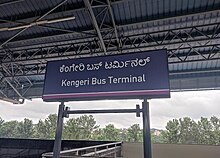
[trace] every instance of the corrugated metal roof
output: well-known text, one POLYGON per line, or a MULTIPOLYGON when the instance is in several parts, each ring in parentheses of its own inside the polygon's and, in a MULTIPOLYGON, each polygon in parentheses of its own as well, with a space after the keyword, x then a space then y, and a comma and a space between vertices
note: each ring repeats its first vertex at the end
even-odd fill
MULTIPOLYGON (((110 0, 111 5, 108 6, 107 0, 95 1, 89 1, 98 26, 98 28, 96 28, 89 12, 82 0, 44 0, 27 0, 19 1, 5 0, 0 2, 0 51, 1 65, 8 65, 11 61, 11 66, 7 70, 13 72, 17 64, 23 64, 18 71, 20 76, 26 76, 34 83, 38 82, 43 83, 46 61, 87 56, 103 55, 103 49, 100 40, 102 40, 107 50, 106 54, 126 53, 166 48, 168 52, 169 68, 172 81, 176 84, 176 80, 189 78, 191 79, 210 76, 219 77, 220 74, 214 70, 220 71, 220 65, 219 61, 220 57, 220 0, 110 0), (39 21, 61 19, 75 16, 75 20, 71 20, 40 25, 35 25, 28 28, 23 32, 17 35, 21 29, 9 30, 4 28, 14 28, 32 23, 48 12, 48 14, 39 21), (100 31, 102 39, 98 36, 97 31, 100 31), (53 8, 62 3, 64 3, 55 9, 53 8), (35 65, 41 63, 41 68, 35 65), (111 17, 111 10, 113 14, 113 20, 111 17), (12 38, 15 34, 17 36, 12 38)), ((6 78, 11 76, 2 69, 2 73, 6 78)), ((23 77, 17 76, 21 83, 23 77)), ((22 82, 26 82, 25 78, 22 82)))

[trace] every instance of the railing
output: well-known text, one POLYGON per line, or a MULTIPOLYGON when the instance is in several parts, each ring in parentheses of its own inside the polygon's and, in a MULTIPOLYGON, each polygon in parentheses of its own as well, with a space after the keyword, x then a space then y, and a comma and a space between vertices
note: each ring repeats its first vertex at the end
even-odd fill
MULTIPOLYGON (((112 157, 116 158, 117 157, 121 157, 121 146, 122 142, 114 142, 116 143, 111 143, 99 145, 86 147, 73 149, 69 150, 61 151, 60 154, 60 158, 64 158, 87 157, 112 157)), ((53 157, 53 153, 51 151, 50 153, 46 153, 42 154, 42 158, 51 158, 53 157)))

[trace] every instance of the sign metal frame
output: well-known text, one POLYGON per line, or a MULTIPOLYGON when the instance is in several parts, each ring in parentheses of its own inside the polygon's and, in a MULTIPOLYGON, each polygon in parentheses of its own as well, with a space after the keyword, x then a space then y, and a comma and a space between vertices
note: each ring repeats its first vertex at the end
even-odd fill
POLYGON ((46 71, 43 94, 43 100, 48 102, 57 101, 80 101, 93 100, 116 99, 139 99, 146 98, 150 99, 155 98, 170 98, 170 91, 167 52, 166 50, 155 50, 153 51, 148 51, 144 52, 105 56, 63 60, 57 61, 52 61, 48 62, 46 71), (84 69, 79 68, 83 66, 84 69))

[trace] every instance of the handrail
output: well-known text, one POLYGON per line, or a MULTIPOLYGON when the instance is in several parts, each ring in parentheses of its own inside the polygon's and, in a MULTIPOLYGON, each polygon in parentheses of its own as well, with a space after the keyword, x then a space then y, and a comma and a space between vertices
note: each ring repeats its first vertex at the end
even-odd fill
POLYGON ((67 151, 72 152, 73 152, 81 150, 81 151, 84 150, 96 148, 107 146, 116 145, 121 144, 121 142, 114 142, 116 143, 111 143, 98 145, 86 147, 73 149, 69 150, 62 151, 59 153, 63 154, 69 152, 67 151))
POLYGON ((106 151, 116 150, 120 149, 120 146, 116 146, 118 147, 107 148, 109 149, 104 149, 99 151, 95 151, 90 153, 84 154, 81 156, 92 156, 96 154, 99 154, 106 151))
MULTIPOLYGON (((79 152, 82 151, 88 150, 90 149, 94 149, 95 151, 93 152, 92 153, 98 153, 102 151, 106 151, 104 150, 97 151, 96 152, 97 148, 106 147, 107 147, 108 150, 108 148, 108 147, 114 145, 114 147, 112 148, 110 148, 109 149, 110 150, 112 149, 113 150, 113 148, 115 149, 117 149, 121 148, 116 146, 123 143, 121 142, 113 142, 115 143, 110 143, 98 145, 86 147, 79 148, 73 149, 62 151, 61 150, 60 155, 65 157, 64 154, 73 153, 75 152, 75 155, 79 155, 79 152)), ((53 152, 48 152, 50 153, 46 153, 42 154, 42 156, 43 158, 46 157, 51 157, 53 156, 53 152)), ((86 156, 85 154, 81 156, 86 156)), ((89 154, 90 154, 90 153, 86 153, 89 154)))

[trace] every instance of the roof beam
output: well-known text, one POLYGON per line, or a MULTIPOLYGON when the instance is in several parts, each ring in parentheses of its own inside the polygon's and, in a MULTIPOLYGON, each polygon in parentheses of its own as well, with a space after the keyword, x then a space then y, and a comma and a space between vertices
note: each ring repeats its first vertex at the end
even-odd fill
MULTIPOLYGON (((200 28, 205 27, 210 27, 214 26, 213 27, 220 24, 220 23, 216 22, 218 23, 214 22, 216 23, 212 23, 201 25, 201 24, 196 26, 192 26, 182 27, 182 26, 179 28, 172 29, 173 31, 183 29, 189 29, 195 27, 197 28, 202 27, 200 28)), ((138 25, 145 24, 152 22, 156 22, 154 21, 147 21, 145 22, 141 22, 133 24, 125 24, 117 26, 118 28, 122 29, 124 27, 129 27, 134 25, 138 25)), ((52 35, 44 37, 38 37, 33 40, 39 39, 43 39, 42 38, 44 39, 46 38, 57 37, 59 40, 60 36, 71 35, 76 34, 77 33, 70 33, 66 34, 66 33, 64 34, 52 35)), ((29 40, 32 40, 30 39, 25 39, 23 40, 16 41, 10 42, 9 42, 10 44, 15 45, 17 41, 18 42, 21 41, 25 42, 29 40)), ((152 32, 148 32, 152 34, 155 33, 160 33, 171 30, 169 29, 167 30, 163 30, 152 32)), ((87 30, 83 31, 87 34, 90 34, 89 32, 91 32, 94 30, 87 30)), ((91 37, 93 38, 95 36, 91 33, 91 37)), ((139 36, 139 34, 135 35, 130 35, 133 36, 139 36)), ((158 19, 161 20, 168 20, 166 19, 158 19)), ((219 9, 218 12, 220 13, 219 9)), ((88 37, 85 38, 88 39, 88 37)), ((210 20, 209 18, 208 20, 210 20)), ((192 23, 191 21, 190 23, 192 23)), ((145 29, 144 27, 143 29, 145 29)), ((104 28, 103 30, 105 30, 104 28)), ((54 43, 53 41, 52 43, 54 43)))
MULTIPOLYGON (((93 33, 89 33, 88 31, 83 32, 85 31, 78 31, 70 29, 59 28, 57 27, 46 25, 39 24, 34 26, 37 26, 35 27, 45 28, 57 31, 61 31, 65 33, 73 33, 77 34, 75 33, 81 34, 94 35, 93 33)), ((4 22, 11 23, 19 25, 28 25, 28 23, 17 21, 8 20, 0 19, 0 22, 4 22)), ((0 31, 3 31, 2 27, 1 29, 0 27, 0 31)), ((5 30, 7 30, 6 28, 5 30)))
POLYGON ((84 0, 84 3, 89 12, 92 22, 97 33, 100 43, 102 50, 103 48, 103 50, 105 54, 107 50, 106 51, 106 47, 102 36, 101 33, 100 29, 96 20, 96 18, 92 9, 92 7, 89 1, 90 0, 84 0))
MULTIPOLYGON (((214 8, 214 10, 212 7, 208 8, 203 8, 201 11, 200 9, 195 12, 189 12, 182 14, 183 13, 176 15, 176 11, 175 13, 171 13, 169 14, 173 16, 169 16, 165 15, 163 17, 159 17, 159 18, 156 16, 151 19, 146 19, 142 21, 140 21, 138 22, 142 24, 157 20, 168 19, 174 19, 175 17, 180 18, 187 17, 191 15, 194 16, 198 15, 202 16, 209 13, 211 14, 215 14, 213 13, 220 11, 220 5, 218 8, 214 8)), ((61 10, 57 9, 50 14, 54 16, 56 15, 54 14, 63 14, 64 12, 68 13, 78 11, 83 11, 86 9, 82 6, 80 6, 74 3, 72 3, 72 5, 65 6, 66 10, 61 10), (78 6, 80 7, 77 7, 78 6)), ((35 17, 30 17, 30 16, 22 18, 17 19, 19 15, 15 15, 13 16, 17 18, 10 17, 6 19, 16 19, 20 21, 25 21, 26 19, 33 18, 37 18, 35 17)), ((129 1, 130 0, 115 0, 111 2, 111 4, 115 4, 122 3, 129 1)), ((96 7, 100 7, 100 5, 93 5, 92 8, 96 7)), ((32 12, 28 12, 24 15, 31 15, 32 12)), ((23 1, 21 0, 14 0, 15 2, 18 1, 23 1)), ((44 10, 40 11, 43 12, 44 12, 44 10)), ((32 15, 36 15, 36 12, 35 14, 32 15)), ((117 26, 120 27, 120 26, 121 25, 117 26)), ((22 0, 24 1, 26 0, 22 0)), ((128 25, 130 25, 129 23, 128 25)), ((132 23, 131 25, 133 25, 132 23)))
POLYGON ((115 34, 115 37, 118 43, 119 47, 121 47, 121 43, 119 39, 118 31, 117 30, 115 21, 113 12, 110 1, 108 0, 107 1, 109 11, 113 26, 115 34))
MULTIPOLYGON (((69 0, 65 0, 61 2, 54 7, 43 15, 32 22, 33 23, 39 22, 41 20, 56 9, 68 1, 69 0)), ((30 25, 29 26, 22 29, 10 38, 1 44, 0 47, 1 48, 9 42, 18 36, 29 28, 33 26, 30 25)))
MULTIPOLYGON (((0 28, 0 32, 3 31, 11 31, 23 29, 29 27, 38 26, 48 24, 52 24, 54 23, 66 21, 73 20, 75 19, 75 16, 70 16, 72 17, 67 17, 58 19, 48 20, 44 20, 36 22, 35 22, 28 24, 24 24, 16 26, 10 27, 8 27, 0 28)), ((61 28, 60 30, 62 30, 61 28)))
POLYGON ((24 103, 24 99, 22 99, 22 101, 10 98, 6 97, 4 97, 0 96, 0 98, 1 100, 15 104, 23 104, 24 103))
POLYGON ((25 99, 20 93, 19 91, 18 93, 18 91, 12 84, 9 80, 5 78, 5 80, 9 85, 16 93, 20 98, 25 99))
MULTIPOLYGON (((71 48, 71 46, 61 49, 57 52, 52 50, 54 47, 43 50, 39 50, 42 52, 38 54, 40 55, 30 56, 29 56, 27 61, 27 56, 22 57, 23 53, 27 54, 26 50, 19 53, 21 54, 16 58, 11 59, 7 58, 3 60, 2 59, 2 64, 11 63, 21 63, 23 64, 32 62, 33 63, 40 63, 44 61, 55 60, 55 59, 64 58, 76 58, 80 56, 86 56, 90 55, 88 48, 88 45, 85 43, 81 43, 81 47, 79 47, 71 48), (58 53, 63 52, 62 55, 58 53), (47 53, 49 50, 50 54, 47 53), (42 59, 42 55, 43 53, 43 57, 42 59)), ((134 45, 129 45, 129 41, 127 41, 128 44, 124 43, 123 46, 123 51, 135 51, 133 50, 138 49, 141 51, 152 50, 156 48, 158 49, 169 48, 167 49, 171 51, 171 55, 174 50, 189 49, 194 49, 203 48, 208 46, 211 47, 216 46, 210 43, 217 41, 219 41, 220 37, 215 37, 217 38, 207 39, 199 39, 201 40, 196 39, 185 41, 180 40, 178 41, 171 41, 164 43, 158 42, 160 43, 156 44, 153 42, 147 42, 142 44, 138 46, 135 46, 135 42, 134 45), (195 46, 193 46, 199 43, 203 45, 195 46), (210 44, 205 45, 209 40, 210 44), (183 44, 185 44, 184 48, 183 44)), ((116 47, 112 47, 112 53, 117 53, 118 51, 116 47)), ((96 53, 101 55, 103 52, 97 50, 96 53)), ((137 39, 135 38, 130 40, 132 41, 131 42, 135 41, 137 39)), ((215 48, 219 50, 219 46, 215 48)), ((34 51, 32 50, 32 51, 34 55, 34 51)), ((39 51, 38 49, 35 51, 39 51)), ((180 56, 181 57, 179 54, 178 57, 180 56)), ((220 52, 215 52, 218 53, 220 52)))
MULTIPOLYGON (((56 17, 57 14, 62 14, 67 13, 68 15, 74 12, 79 11, 84 11, 85 9, 83 1, 79 1, 76 3, 71 3, 71 5, 67 5, 64 7, 65 9, 64 11, 62 8, 54 10, 53 13, 49 14, 52 15, 54 17, 56 17)), ((13 19, 17 19, 19 21, 26 21, 28 19, 33 18, 40 17, 40 14, 38 17, 38 12, 37 12, 29 11, 31 12, 26 12, 26 13, 22 15, 23 14, 17 14, 13 16, 6 17, 2 17, 8 20, 13 19)), ((115 0, 111 3, 114 4, 122 3, 129 0, 115 0)), ((48 9, 50 8, 47 8, 42 10, 39 12, 44 13, 48 9)), ((92 8, 101 7, 101 5, 93 5, 92 8)), ((21 0, 16 0, 18 1, 23 1, 21 0)), ((5 22, 4 21, 4 20, 0 20, 1 21, 5 22)), ((24 1, 26 0, 22 0, 24 1)), ((14 2, 15 0, 13 1, 14 2)))
MULTIPOLYGON (((23 100, 21 101, 18 100, 20 99, 17 100, 13 98, 8 97, 4 92, 3 90, 0 90, 0 93, 4 96, 0 96, 0 98, 1 100, 10 102, 14 104, 23 104, 24 103, 24 99, 25 99, 20 93, 11 83, 8 79, 3 77, 3 79, 1 79, 1 85, 4 80, 7 84, 8 82, 8 84, 14 91, 19 97, 19 98, 23 100)), ((0 74, 4 76, 1 71, 0 74)))
POLYGON ((0 6, 3 6, 12 4, 25 1, 26 0, 11 0, 11 1, 0 3, 0 6))
MULTIPOLYGON (((179 75, 194 74, 210 73, 220 73, 220 68, 216 68, 212 69, 198 69, 200 70, 195 69, 180 71, 170 71, 170 75, 172 76, 175 75, 179 75)), ((22 74, 17 74, 12 77, 11 76, 7 76, 3 77, 3 80, 14 79, 14 78, 25 77, 30 77, 30 76, 32 77, 37 76, 35 77, 40 77, 44 78, 45 72, 45 71, 40 72, 40 73, 36 71, 33 71, 30 75, 29 72, 25 72, 22 74)), ((214 60, 216 60, 216 61, 220 59, 220 58, 214 60)), ((172 65, 172 63, 169 63, 169 65, 172 65)), ((46 70, 46 67, 44 67, 44 70, 46 70)), ((195 60, 194 62, 199 62, 195 60)), ((180 63, 184 63, 186 62, 182 62, 180 63)), ((206 60, 201 60, 204 61, 206 60)))

